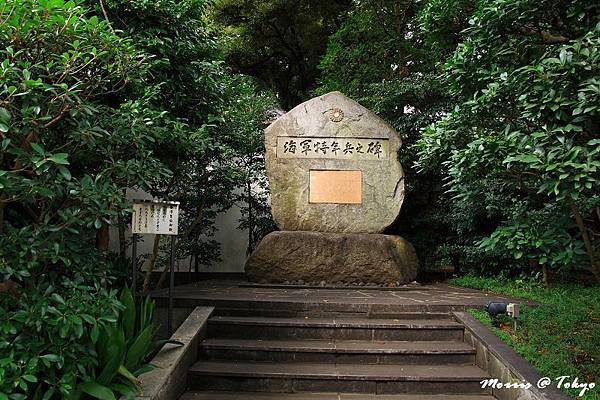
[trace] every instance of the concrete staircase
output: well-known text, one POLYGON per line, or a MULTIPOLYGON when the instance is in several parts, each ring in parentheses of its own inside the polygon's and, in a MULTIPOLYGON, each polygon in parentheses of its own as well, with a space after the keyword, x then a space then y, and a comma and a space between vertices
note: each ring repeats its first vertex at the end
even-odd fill
POLYGON ((379 400, 493 400, 492 396, 480 386, 480 381, 489 377, 486 372, 475 365, 475 350, 463 342, 464 326, 452 320, 449 313, 403 313, 371 316, 344 314, 313 317, 298 313, 294 316, 282 309, 283 317, 274 317, 278 312, 260 313, 254 316, 246 312, 228 312, 210 318, 207 338, 199 347, 198 361, 190 368, 188 376, 188 392, 182 395, 181 400, 272 400, 277 399, 314 400, 354 399, 379 400))

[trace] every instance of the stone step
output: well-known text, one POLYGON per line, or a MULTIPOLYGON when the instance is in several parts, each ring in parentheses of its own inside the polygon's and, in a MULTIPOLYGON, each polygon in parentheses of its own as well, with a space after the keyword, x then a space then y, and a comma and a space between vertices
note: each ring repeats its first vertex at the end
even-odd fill
POLYGON ((453 320, 453 317, 451 313, 443 312, 376 312, 370 314, 367 318, 376 319, 395 319, 418 320, 428 319, 433 320, 453 320))
POLYGON ((455 321, 438 319, 424 320, 389 319, 345 318, 282 318, 217 316, 209 319, 208 337, 227 338, 264 339, 291 339, 368 340, 425 341, 440 341, 444 340, 463 341, 463 326, 455 321))
POLYGON ((231 308, 223 307, 217 309, 213 315, 222 316, 246 316, 288 318, 302 318, 306 317, 317 318, 355 318, 378 319, 405 319, 409 320, 440 319, 450 320, 453 318, 451 314, 446 312, 378 312, 372 313, 357 311, 355 312, 351 310, 345 311, 309 310, 290 310, 283 308, 257 308, 253 309, 245 308, 231 308))
POLYGON ((494 400, 494 396, 488 395, 417 395, 413 394, 407 395, 389 395, 334 393, 269 393, 227 392, 205 391, 201 392, 186 392, 179 400, 280 400, 378 400, 494 400))
POLYGON ((205 360, 232 360, 288 362, 348 363, 367 364, 475 364, 475 350, 464 342, 452 341, 356 341, 340 340, 336 341, 324 340, 263 340, 241 339, 207 339, 199 345, 199 358, 205 360))
POLYGON ((486 390, 481 388, 480 381, 489 377, 487 373, 473 365, 364 365, 342 364, 300 363, 215 362, 211 361, 199 361, 190 368, 188 376, 188 387, 193 390, 217 390, 263 392, 331 392, 389 394, 487 394, 486 390))
MULTIPOLYGON (((318 293, 307 291, 303 293, 298 293, 295 299, 293 294, 279 295, 271 293, 236 293, 218 292, 215 288, 215 294, 203 292, 197 295, 193 292, 186 292, 183 286, 177 293, 174 303, 176 308, 193 308, 199 306, 209 306, 214 307, 218 310, 244 310, 248 316, 264 310, 274 310, 289 313, 293 316, 302 314, 316 316, 339 313, 360 314, 365 317, 381 313, 442 313, 447 314, 453 311, 464 311, 470 308, 484 307, 485 302, 480 299, 461 299, 451 303, 447 300, 439 300, 435 303, 411 301, 411 294, 406 294, 406 300, 400 299, 383 299, 376 297, 352 297, 348 291, 340 291, 339 296, 316 297, 318 293)), ((153 298, 159 308, 166 308, 168 304, 167 291, 153 293, 153 298)), ((490 300, 495 298, 489 296, 490 300)))

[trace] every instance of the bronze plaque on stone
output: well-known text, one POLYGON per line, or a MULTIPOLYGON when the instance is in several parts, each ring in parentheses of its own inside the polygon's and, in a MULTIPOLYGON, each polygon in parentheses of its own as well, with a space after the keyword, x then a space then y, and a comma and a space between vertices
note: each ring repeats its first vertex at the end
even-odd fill
POLYGON ((309 170, 309 203, 353 204, 362 204, 362 171, 358 170, 309 170))

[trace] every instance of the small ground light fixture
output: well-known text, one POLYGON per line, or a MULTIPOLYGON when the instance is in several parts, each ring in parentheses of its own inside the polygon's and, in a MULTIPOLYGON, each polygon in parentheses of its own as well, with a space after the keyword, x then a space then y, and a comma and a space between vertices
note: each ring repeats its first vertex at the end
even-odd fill
POLYGON ((486 305, 485 309, 492 318, 496 318, 497 316, 501 314, 505 314, 507 311, 507 303, 498 301, 489 301, 486 305))
POLYGON ((517 326, 517 320, 519 316, 520 310, 519 304, 513 303, 509 303, 498 301, 491 301, 486 304, 486 310, 492 319, 496 318, 499 314, 508 314, 513 320, 514 329, 516 332, 517 326))

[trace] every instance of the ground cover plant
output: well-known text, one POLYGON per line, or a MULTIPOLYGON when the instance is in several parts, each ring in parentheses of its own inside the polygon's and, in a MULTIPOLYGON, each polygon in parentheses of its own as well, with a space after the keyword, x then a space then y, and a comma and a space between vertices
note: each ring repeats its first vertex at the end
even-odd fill
MULTIPOLYGON (((488 314, 482 310, 468 310, 476 317, 540 371, 542 375, 552 379, 562 376, 578 377, 580 382, 598 382, 600 378, 600 305, 600 287, 596 286, 585 287, 581 285, 571 283, 555 284, 550 288, 545 288, 540 280, 525 279, 489 278, 469 275, 449 280, 452 284, 484 290, 494 293, 529 299, 540 303, 539 307, 523 306, 516 331, 513 330, 510 321, 500 327, 493 325, 488 314)), ((597 388, 586 393, 583 399, 600 399, 600 392, 597 388)), ((565 390, 568 394, 574 397, 578 396, 579 390, 565 390)))

